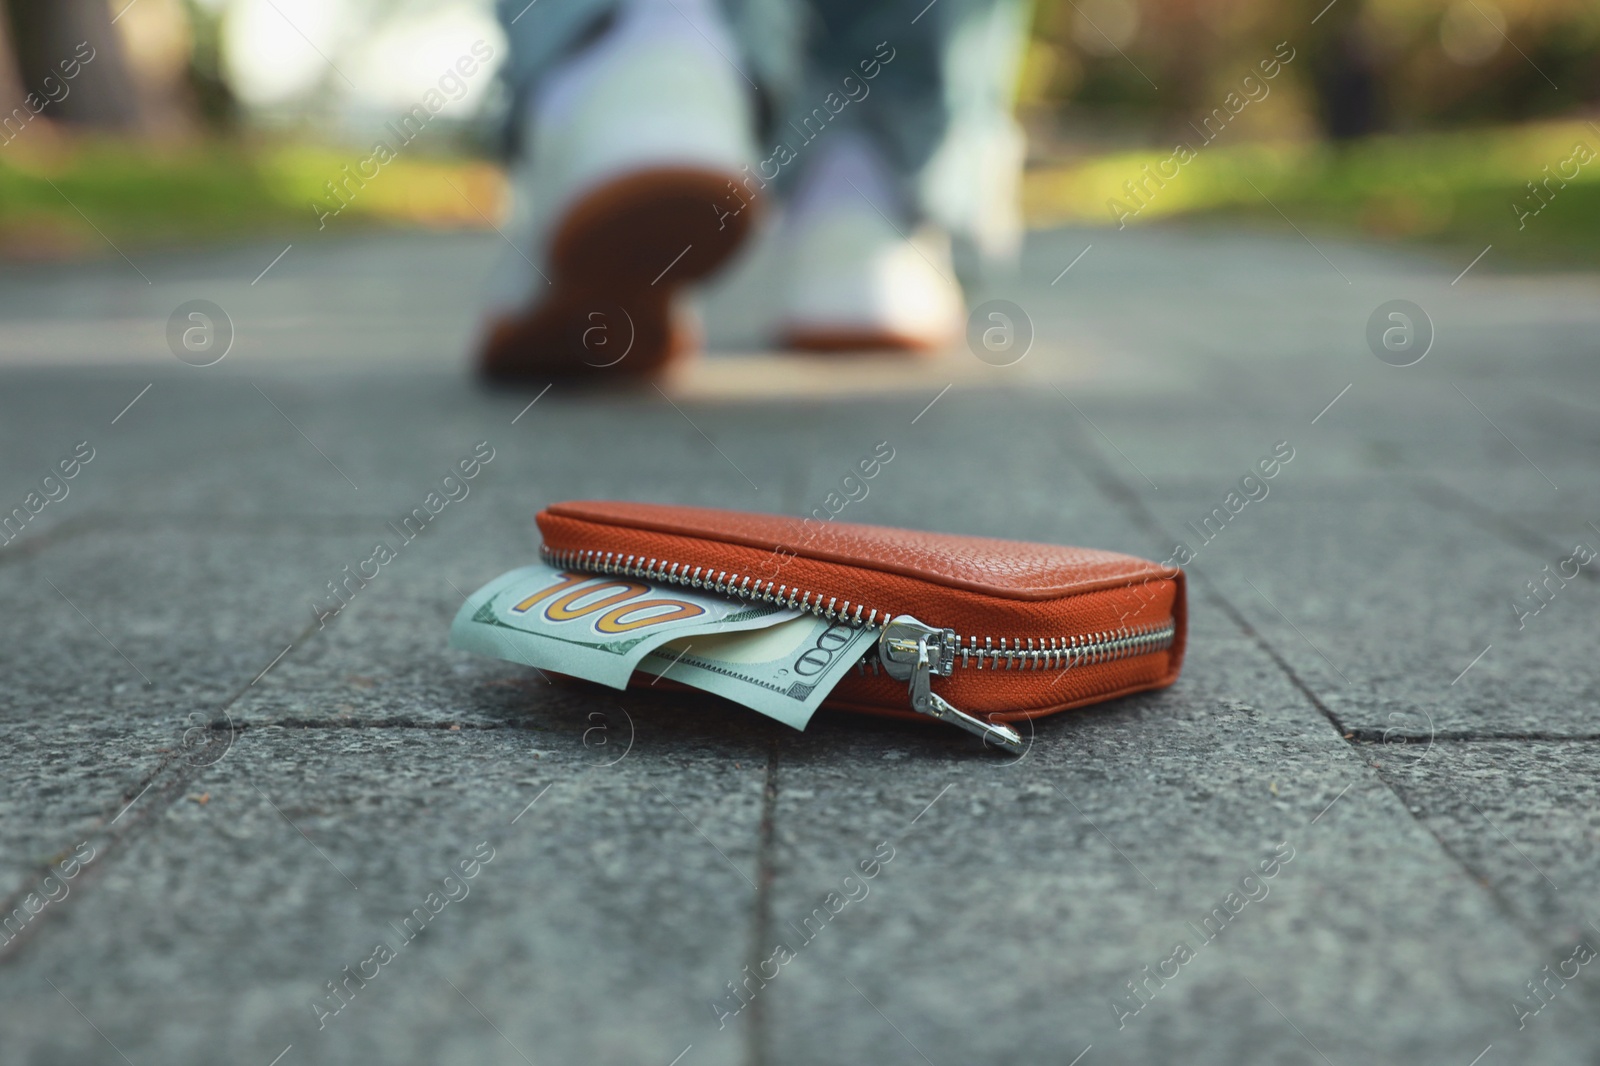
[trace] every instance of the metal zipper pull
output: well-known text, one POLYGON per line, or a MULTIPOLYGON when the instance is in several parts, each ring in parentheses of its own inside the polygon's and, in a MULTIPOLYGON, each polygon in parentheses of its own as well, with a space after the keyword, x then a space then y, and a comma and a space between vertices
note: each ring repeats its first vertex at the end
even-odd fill
POLYGON ((935 629, 908 615, 900 615, 886 625, 878 641, 879 657, 890 677, 909 682, 910 703, 913 710, 956 726, 995 743, 1007 751, 1020 754, 1024 749, 1020 735, 1007 726, 983 721, 956 708, 931 690, 931 676, 950 676, 954 666, 957 639, 954 631, 935 629))

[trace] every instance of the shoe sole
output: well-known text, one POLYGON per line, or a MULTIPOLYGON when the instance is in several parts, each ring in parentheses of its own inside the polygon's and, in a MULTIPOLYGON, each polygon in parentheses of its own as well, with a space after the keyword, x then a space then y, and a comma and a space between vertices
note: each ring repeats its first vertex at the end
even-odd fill
POLYGON ((949 345, 949 339, 912 335, 882 328, 841 326, 807 326, 789 325, 780 332, 780 340, 785 347, 820 354, 856 353, 869 351, 918 356, 939 352, 949 345))
POLYGON ((537 293, 524 313, 495 322, 483 347, 479 368, 486 378, 503 381, 652 376, 691 353, 695 345, 690 330, 674 321, 671 299, 678 288, 716 272, 744 243, 759 207, 753 200, 733 214, 729 186, 737 174, 701 168, 663 167, 636 172, 607 182, 580 199, 565 213, 550 244, 550 288, 537 293))

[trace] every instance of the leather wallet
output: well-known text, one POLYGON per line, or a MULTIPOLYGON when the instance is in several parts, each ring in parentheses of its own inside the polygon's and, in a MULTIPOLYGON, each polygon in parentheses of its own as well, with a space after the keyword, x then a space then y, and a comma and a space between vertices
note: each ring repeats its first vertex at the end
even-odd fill
POLYGON ((577 501, 552 505, 537 515, 546 560, 564 569, 621 575, 802 609, 844 626, 874 628, 881 635, 857 668, 840 682, 822 706, 881 715, 939 718, 1016 750, 1021 740, 1005 724, 1172 684, 1180 673, 1185 641, 1185 579, 1181 570, 1126 555, 1098 550, 719 510, 627 502, 577 501))

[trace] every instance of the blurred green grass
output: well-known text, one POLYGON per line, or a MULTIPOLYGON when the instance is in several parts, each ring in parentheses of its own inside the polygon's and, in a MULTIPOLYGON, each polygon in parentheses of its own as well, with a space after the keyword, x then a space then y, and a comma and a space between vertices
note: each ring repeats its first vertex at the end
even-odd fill
POLYGON ((1120 153, 1031 169, 1025 181, 1025 206, 1033 222, 1115 225, 1112 199, 1138 214, 1122 219, 1130 226, 1177 218, 1285 228, 1285 217, 1307 232, 1351 233, 1383 239, 1426 242, 1478 251, 1491 242, 1510 259, 1548 265, 1594 265, 1600 245, 1600 128, 1586 121, 1545 123, 1458 132, 1376 137, 1340 146, 1311 143, 1206 145, 1161 188, 1149 181, 1136 200, 1124 186, 1171 156, 1171 150, 1120 153), (1594 154, 1564 185, 1552 179, 1541 211, 1519 220, 1515 204, 1530 212, 1542 204, 1526 186, 1562 169, 1571 176, 1578 143, 1594 154))
MULTIPOLYGON (((1285 228, 1285 217, 1308 233, 1340 233, 1459 247, 1474 253, 1493 242, 1499 259, 1559 266, 1593 265, 1600 245, 1600 154, 1582 166, 1538 213, 1520 221, 1512 205, 1540 206, 1527 186, 1572 159, 1575 144, 1600 152, 1600 127, 1577 120, 1458 132, 1379 137, 1341 146, 1302 142, 1207 145, 1161 185, 1149 180, 1137 198, 1124 187, 1170 157, 1171 150, 1146 150, 1097 155, 1031 167, 1025 178, 1024 199, 1030 223, 1116 226, 1107 201, 1119 200, 1132 226, 1174 219, 1253 227, 1285 228)), ((181 245, 270 234, 290 239, 319 232, 315 202, 333 205, 326 187, 362 156, 358 151, 293 143, 217 141, 162 147, 129 140, 42 138, 37 143, 0 146, 0 255, 15 258, 53 258, 104 253, 106 240, 137 247, 181 245)), ((327 231, 344 232, 380 225, 481 228, 502 215, 507 192, 500 168, 480 160, 404 156, 385 166, 354 193, 345 211, 327 221, 327 231)))
MULTIPOLYGON (((181 245, 270 234, 291 238, 319 231, 315 202, 336 207, 324 183, 341 179, 363 154, 356 151, 263 142, 212 141, 169 146, 114 139, 67 139, 56 137, 18 153, 20 142, 0 148, 0 255, 18 258, 52 258, 95 253, 109 241, 140 247, 181 245)), ((347 209, 325 222, 328 231, 341 232, 374 225, 484 226, 484 216, 497 217, 505 192, 499 169, 482 161, 402 157, 386 165, 352 193, 347 209)))

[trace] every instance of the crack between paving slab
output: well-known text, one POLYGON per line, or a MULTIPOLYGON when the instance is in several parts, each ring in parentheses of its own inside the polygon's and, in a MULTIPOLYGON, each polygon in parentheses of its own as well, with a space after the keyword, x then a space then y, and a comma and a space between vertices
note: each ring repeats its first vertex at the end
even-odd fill
MULTIPOLYGON (((753 909, 749 967, 760 977, 760 963, 766 959, 762 949, 771 941, 772 913, 772 886, 775 879, 775 821, 779 756, 778 738, 773 737, 770 742, 764 785, 757 854, 756 900, 753 909)), ((746 1031, 745 1066, 764 1066, 766 1059, 767 1025, 765 1011, 765 997, 757 996, 750 1003, 750 1019, 746 1031)))
MULTIPOLYGON (((115 854, 118 845, 149 825, 184 794, 189 786, 225 758, 227 750, 215 762, 198 765, 184 762, 181 743, 177 749, 169 749, 153 770, 138 781, 134 790, 118 797, 116 813, 103 813, 100 823, 88 831, 88 840, 96 845, 95 859, 79 874, 84 879, 72 887, 81 892, 103 873, 106 859, 115 854), (125 817, 129 819, 123 829, 111 828, 125 817), (154 788, 154 795, 146 798, 154 788)), ((0 965, 5 964, 50 921, 66 910, 66 897, 61 904, 47 907, 34 915, 19 934, 0 947, 0 965)), ((52 875, 55 858, 35 866, 14 893, 0 899, 0 915, 10 915, 44 878, 52 875)), ((215 714, 224 714, 255 684, 253 679, 244 683, 216 709, 215 714)), ((313 620, 294 640, 295 647, 312 638, 320 626, 313 620)), ((69 844, 61 854, 68 852, 74 845, 69 844)))
MULTIPOLYGON (((764 783, 758 838, 756 868, 756 896, 752 912, 748 968, 760 978, 760 965, 768 956, 762 953, 773 941, 773 887, 776 877, 776 814, 780 752, 779 737, 773 736, 770 740, 764 783)), ((744 1066, 766 1066, 769 1025, 765 1009, 766 997, 758 995, 750 1002, 748 1023, 745 1029, 744 1066)), ((808 476, 798 466, 789 465, 778 476, 779 496, 786 508, 792 510, 803 506, 808 494, 808 476)))
POLYGON ((1589 743, 1600 742, 1600 734, 1564 734, 1537 732, 1508 732, 1486 733, 1467 731, 1437 732, 1430 734, 1404 733, 1361 727, 1344 734, 1344 738, 1353 742, 1394 744, 1398 742, 1407 743, 1426 743, 1431 741, 1441 743, 1472 743, 1502 741, 1530 741, 1564 743, 1589 743))
MULTIPOLYGON (((1434 478, 1419 475, 1415 482, 1416 495, 1438 508, 1464 516, 1473 524, 1510 546, 1527 551, 1542 560, 1560 559, 1568 552, 1542 534, 1489 508, 1445 483, 1434 478)), ((1578 574, 1591 580, 1600 580, 1600 575, 1593 570, 1579 567, 1578 574)))
POLYGON ((201 513, 172 511, 155 513, 131 512, 115 516, 118 531, 162 531, 172 529, 230 534, 280 535, 286 533, 316 535, 358 534, 382 523, 392 517, 379 514, 330 514, 286 515, 281 512, 265 515, 201 513))
POLYGON ((1216 604, 1275 664, 1297 690, 1301 692, 1328 721, 1341 736, 1347 739, 1351 733, 1336 713, 1324 703, 1321 699, 1267 640, 1224 595, 1217 591, 1210 581, 1202 579, 1207 599, 1216 604))
MULTIPOLYGON (((1417 826, 1434 839, 1441 852, 1454 862, 1465 876, 1481 887, 1511 926, 1521 932, 1533 948, 1542 954, 1547 953, 1544 930, 1524 921, 1509 899, 1445 840, 1427 821, 1419 817, 1398 785, 1364 757, 1361 762, 1383 788, 1388 790, 1417 826)), ((1083 470, 1095 487, 1137 525, 1159 540, 1165 532, 1156 518, 1133 489, 1120 479, 1090 441, 1074 430, 1081 452, 1088 461, 1083 470)), ((1349 747, 1356 748, 1336 714, 1321 701, 1292 668, 1208 580, 1205 584, 1208 599, 1217 604, 1275 663, 1291 683, 1326 717, 1349 747)))
POLYGON ((464 731, 524 730, 540 732, 549 729, 544 724, 531 721, 509 721, 501 723, 477 723, 461 721, 441 721, 435 722, 404 717, 391 717, 371 720, 289 718, 251 722, 245 721, 236 722, 233 728, 237 733, 274 728, 297 729, 400 729, 464 731))
POLYGON ((21 544, 0 546, 0 566, 35 556, 58 543, 104 528, 112 527, 112 516, 105 512, 91 512, 66 518, 38 534, 21 540, 21 544))
MULTIPOLYGON (((1333 726, 1343 736, 1347 730, 1337 714, 1316 695, 1289 664, 1212 583, 1193 572, 1187 572, 1192 584, 1201 584, 1208 600, 1214 603, 1272 660, 1291 682, 1333 726)), ((1165 531, 1155 516, 1131 488, 1120 480, 1089 442, 1084 442, 1080 436, 1080 442, 1092 461, 1084 471, 1094 485, 1134 522, 1159 539, 1165 535, 1165 531)))
MULTIPOLYGON (((169 751, 151 772, 136 782, 137 788, 118 797, 118 813, 114 816, 102 815, 101 823, 84 834, 95 847, 94 859, 80 873, 73 895, 81 894, 102 872, 106 858, 115 852, 113 845, 147 822, 150 808, 159 803, 162 810, 170 805, 172 795, 181 793, 198 774, 173 776, 162 782, 162 776, 182 758, 175 752, 169 751), (132 813, 126 829, 112 831, 111 825, 130 813, 135 804, 159 784, 156 793, 136 813, 132 813)), ((56 856, 34 867, 15 892, 0 900, 0 915, 7 916, 22 906, 28 896, 38 894, 36 890, 46 877, 59 876, 54 868, 56 856)), ((14 938, 0 946, 0 965, 6 963, 65 907, 66 901, 64 897, 60 905, 47 907, 34 915, 14 938)), ((58 854, 68 855, 75 845, 69 845, 58 854)))
POLYGON ((148 532, 175 529, 233 534, 280 535, 286 533, 334 535, 358 532, 384 520, 384 516, 348 515, 320 516, 286 519, 278 515, 263 516, 168 513, 146 515, 103 511, 89 511, 79 515, 73 515, 32 536, 24 535, 12 544, 0 545, 0 566, 31 558, 63 542, 96 532, 148 532))

